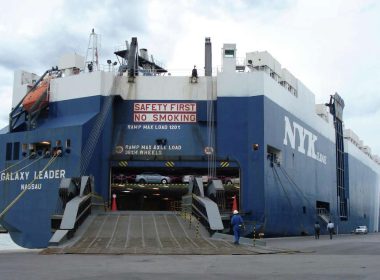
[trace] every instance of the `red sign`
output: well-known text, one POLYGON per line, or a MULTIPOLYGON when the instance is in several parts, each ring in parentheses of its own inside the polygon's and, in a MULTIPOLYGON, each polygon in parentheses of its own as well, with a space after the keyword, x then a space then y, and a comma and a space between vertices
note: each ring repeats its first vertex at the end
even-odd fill
POLYGON ((151 103, 145 102, 143 103, 134 103, 134 109, 133 122, 139 122, 176 123, 193 123, 197 122, 196 113, 196 103, 151 103))

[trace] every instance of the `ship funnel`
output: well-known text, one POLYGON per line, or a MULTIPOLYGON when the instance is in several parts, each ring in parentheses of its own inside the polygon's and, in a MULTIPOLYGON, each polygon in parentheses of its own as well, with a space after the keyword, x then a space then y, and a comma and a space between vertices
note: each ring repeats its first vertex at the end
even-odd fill
POLYGON ((148 52, 146 48, 141 48, 140 51, 140 56, 146 60, 149 61, 149 57, 148 52))
POLYGON ((212 53, 211 42, 210 37, 206 37, 205 40, 205 76, 212 76, 212 53))

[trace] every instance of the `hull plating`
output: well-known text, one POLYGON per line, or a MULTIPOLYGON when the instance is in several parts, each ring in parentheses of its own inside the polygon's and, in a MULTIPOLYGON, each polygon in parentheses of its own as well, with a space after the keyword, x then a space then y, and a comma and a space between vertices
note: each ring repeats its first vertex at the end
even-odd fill
MULTIPOLYGON (((37 130, 0 135, 1 149, 7 149, 7 143, 25 144, 49 141, 53 148, 59 140, 63 146, 70 140, 70 154, 66 152, 47 168, 50 173, 38 175, 50 159, 44 158, 29 166, 35 159, 26 160, 16 168, 10 168, 17 160, 1 158, 0 170, 10 169, 1 173, 0 192, 0 209, 4 209, 36 175, 36 182, 2 219, 1 223, 6 227, 17 244, 29 248, 46 247, 51 235, 50 218, 59 205, 58 192, 60 177, 80 176, 80 163, 84 160, 91 161, 85 173, 95 175, 96 192, 108 201, 110 194, 110 168, 119 166, 122 161, 130 167, 143 169, 208 168, 205 147, 209 146, 210 123, 215 131, 215 149, 219 175, 223 175, 222 161, 226 166, 240 170, 240 210, 246 213, 245 220, 256 224, 267 235, 288 235, 313 234, 313 223, 320 218, 317 214, 318 202, 328 205, 332 218, 339 227, 340 232, 349 232, 357 225, 367 225, 372 232, 378 228, 378 174, 357 159, 346 154, 347 169, 345 181, 350 203, 350 211, 347 220, 340 220, 337 213, 335 143, 264 96, 250 97, 220 97, 213 104, 215 122, 209 123, 207 101, 126 101, 116 99, 109 115, 106 119, 94 152, 88 159, 82 153, 101 108, 103 97, 93 97, 50 104, 50 118, 41 121, 37 130), (140 107, 143 103, 168 104, 154 112, 152 107, 140 107), (20 172, 29 172, 27 178, 20 179, 20 172), (17 180, 15 171, 19 170, 17 180), (168 168, 167 162, 173 162, 168 168)), ((21 148, 18 159, 23 159, 21 148)))

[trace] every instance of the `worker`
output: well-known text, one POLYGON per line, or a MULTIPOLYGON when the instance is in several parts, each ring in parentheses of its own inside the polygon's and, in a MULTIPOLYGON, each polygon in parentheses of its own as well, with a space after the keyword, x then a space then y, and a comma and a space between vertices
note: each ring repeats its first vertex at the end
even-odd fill
POLYGON ((198 76, 196 67, 194 64, 194 67, 192 71, 192 78, 197 78, 198 76))
POLYGON ((244 222, 242 218, 237 210, 233 210, 233 215, 231 219, 231 224, 234 234, 234 243, 235 245, 239 245, 239 241, 241 233, 241 230, 244 229, 244 222))

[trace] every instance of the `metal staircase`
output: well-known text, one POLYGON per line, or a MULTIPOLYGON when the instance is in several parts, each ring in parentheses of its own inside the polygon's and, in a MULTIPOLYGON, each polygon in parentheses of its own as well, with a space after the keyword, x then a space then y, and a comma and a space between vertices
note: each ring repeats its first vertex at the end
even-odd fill
MULTIPOLYGON (((112 107, 113 101, 115 96, 113 95, 107 97, 103 104, 102 108, 100 112, 96 118, 95 123, 91 131, 88 139, 82 151, 81 157, 80 174, 84 175, 86 172, 94 151, 99 139, 101 133, 104 127, 105 121, 109 114, 112 107)), ((116 77, 115 76, 112 88, 114 89, 115 81, 116 77)))
POLYGON ((183 196, 183 201, 182 203, 186 210, 185 211, 191 213, 197 217, 205 227, 211 231, 216 231, 223 230, 224 228, 220 212, 217 204, 211 199, 204 194, 204 190, 202 178, 191 178, 189 181, 189 191, 187 195, 183 196))
POLYGON ((331 217, 330 213, 327 209, 323 208, 317 208, 317 213, 319 218, 320 217, 326 224, 331 220, 330 216, 331 217))

